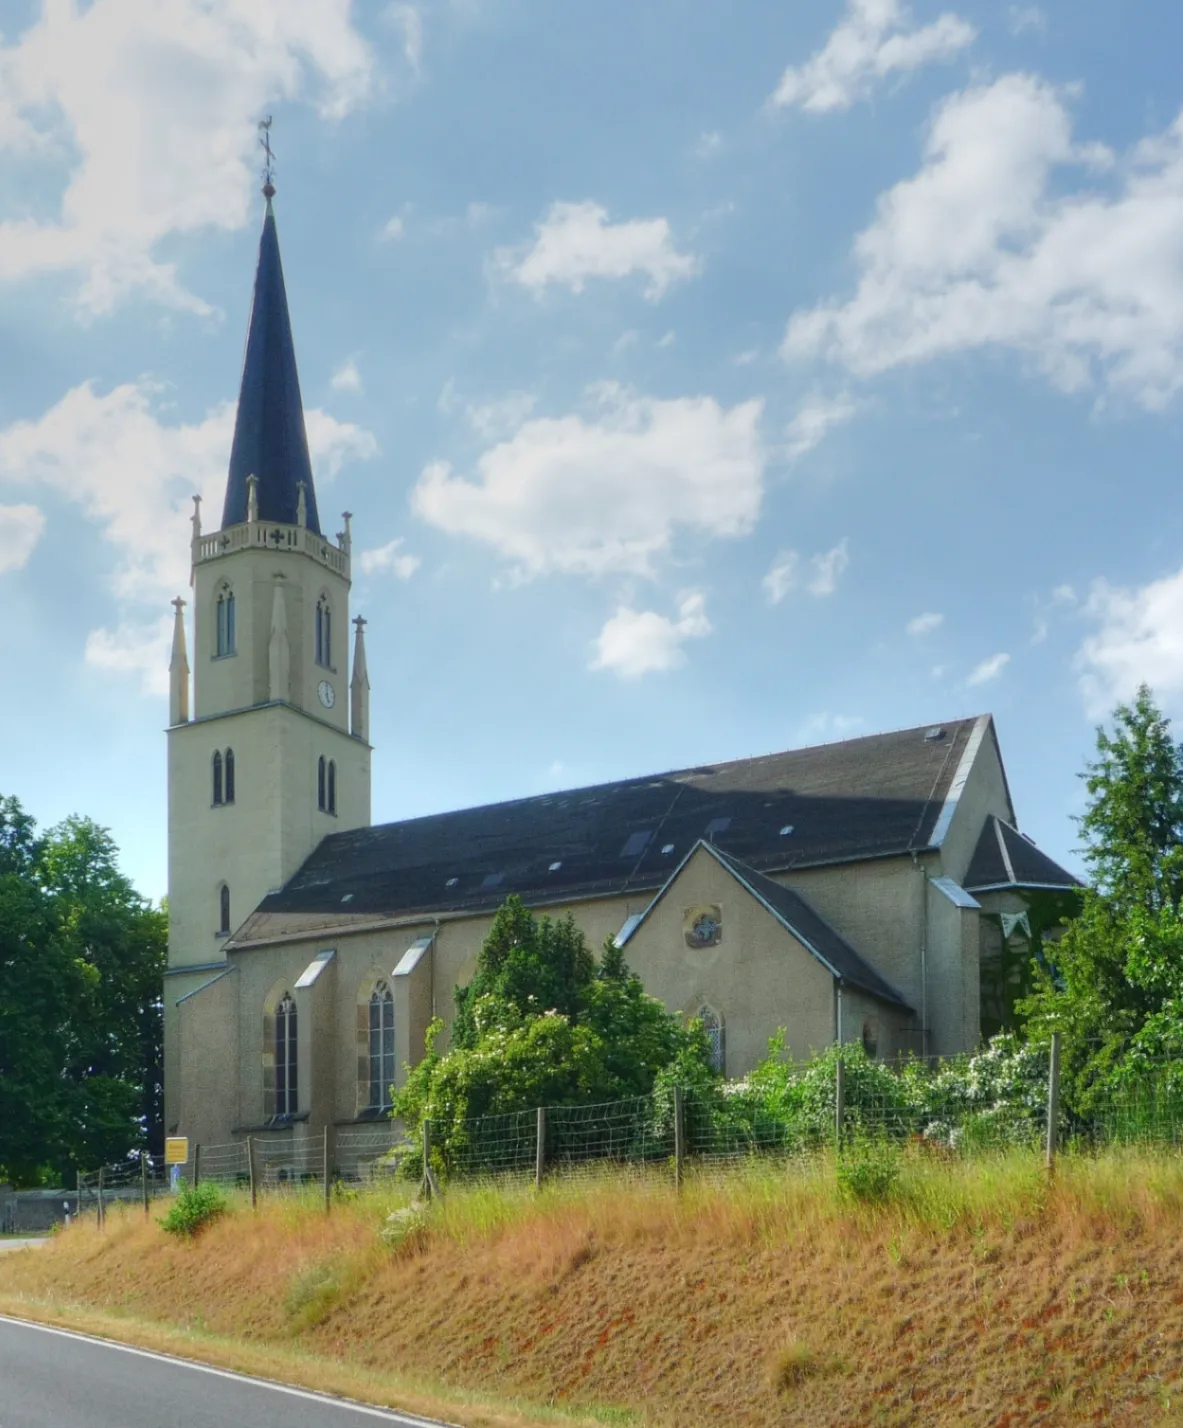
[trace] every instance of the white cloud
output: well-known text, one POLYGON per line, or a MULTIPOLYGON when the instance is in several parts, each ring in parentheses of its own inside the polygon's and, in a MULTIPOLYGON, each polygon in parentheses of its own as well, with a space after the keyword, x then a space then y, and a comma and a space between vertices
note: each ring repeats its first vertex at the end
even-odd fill
POLYGON ((834 715, 824 712, 813 716, 800 727, 794 742, 805 745, 815 742, 842 740, 851 736, 867 722, 860 716, 834 715))
POLYGON ((536 394, 522 390, 514 390, 501 397, 482 402, 468 402, 465 406, 465 418, 476 434, 486 441, 500 441, 515 432, 530 415, 536 404, 536 394))
POLYGON ((821 113, 847 109, 873 92, 876 82, 893 73, 904 73, 934 62, 948 60, 972 43, 976 36, 974 27, 952 13, 943 14, 933 23, 921 28, 908 28, 910 15, 901 0, 849 0, 845 17, 828 38, 824 46, 803 65, 786 69, 770 102, 777 107, 799 107, 809 112, 821 113))
POLYGON ((309 95, 326 117, 338 117, 362 101, 371 89, 373 60, 366 43, 351 24, 349 0, 158 0, 92 0, 91 4, 46 3, 38 19, 11 46, 0 46, 0 144, 25 153, 38 147, 59 161, 44 171, 66 173, 56 220, 15 217, 0 222, 0 277, 12 279, 52 270, 80 273, 79 308, 88 313, 104 313, 133 288, 162 303, 205 314, 209 305, 182 286, 173 263, 157 259, 156 248, 167 236, 210 228, 235 229, 246 223, 257 201, 256 121, 271 104, 309 95))
POLYGON ((400 239, 404 234, 404 221, 401 216, 395 215, 388 220, 382 231, 383 240, 392 241, 400 239))
POLYGON ((1162 135, 1141 143, 1121 169, 1113 194, 1083 188, 1067 192, 1066 168, 1112 169, 1114 157, 1100 145, 1075 145, 1063 96, 1038 77, 1011 74, 990 85, 954 95, 936 110, 921 171, 880 197, 876 219, 854 244, 862 276, 854 298, 793 315, 782 350, 787 357, 824 356, 863 376, 985 346, 1007 347, 1029 355, 1055 384, 1069 392, 1099 381, 1151 408, 1162 407, 1183 383, 1183 115, 1162 135))
POLYGON ((0 574, 24 567, 43 534, 45 526, 45 517, 37 506, 27 505, 0 506, 0 574))
MULTIPOLYGON (((0 487, 53 493, 58 499, 77 503, 115 553, 112 588, 123 606, 154 606, 188 585, 191 495, 203 496, 206 529, 219 524, 235 410, 230 402, 212 409, 201 422, 169 424, 160 412, 160 388, 146 380, 120 385, 101 396, 89 382, 74 388, 35 421, 19 421, 0 431, 0 487)), ((312 408, 306 414, 308 438, 318 479, 330 477, 347 459, 371 456, 377 446, 369 433, 312 408)), ((93 632, 87 656, 111 668, 134 668, 151 641, 135 613, 114 632, 93 632), (119 666, 117 651, 125 647, 125 664, 119 666)))
POLYGON ((944 621, 944 615, 936 612, 926 612, 914 618, 907 623, 906 631, 910 636, 917 637, 925 635, 940 627, 944 621))
POLYGON ((594 644, 595 653, 589 668, 611 670, 624 679, 635 679, 647 673, 674 669, 685 662, 684 642, 711 634, 712 626, 706 614, 704 595, 689 592, 681 597, 675 619, 649 611, 638 612, 622 605, 603 627, 594 644))
POLYGON ((1017 36, 1029 31, 1044 32, 1048 26, 1048 16, 1039 6, 1021 6, 1012 4, 1009 8, 1009 24, 1012 34, 1017 36))
POLYGON ((700 158, 711 158, 720 152, 723 146, 722 136, 716 131, 703 131, 696 142, 694 148, 695 155, 700 158))
POLYGON ((609 222, 607 210, 595 202, 553 202, 545 220, 536 226, 536 240, 530 249, 499 249, 495 258, 507 277, 538 294, 551 284, 565 286, 579 294, 588 278, 622 279, 634 274, 645 274, 650 279, 644 295, 651 301, 659 300, 671 284, 698 274, 701 264, 695 256, 676 250, 667 218, 626 220, 615 224, 609 222))
POLYGON ((1101 579, 1093 583, 1083 612, 1098 627, 1083 643, 1076 657, 1081 689, 1091 717, 1103 717, 1118 700, 1127 700, 1142 682, 1149 684, 1162 702, 1176 710, 1183 709, 1183 569, 1135 589, 1116 587, 1101 579))
POLYGON ((425 467, 412 493, 412 507, 419 516, 447 532, 484 541, 513 563, 519 579, 552 572, 598 575, 610 572, 652 573, 655 560, 668 552, 678 526, 724 538, 747 535, 758 519, 763 491, 764 456, 759 433, 761 402, 752 400, 725 410, 710 396, 662 400, 629 393, 610 383, 597 388, 600 405, 590 420, 581 415, 529 419, 510 437, 482 453, 473 480, 454 474, 444 461, 425 467))
POLYGON ((1012 658, 1008 653, 997 653, 977 664, 966 679, 967 686, 976 686, 991 682, 999 677, 1012 658))
MULTIPOLYGON (((849 564, 848 539, 844 538, 828 552, 815 554, 808 559, 803 583, 806 592, 817 598, 824 598, 834 593, 838 579, 849 564)), ((781 603, 786 596, 802 584, 802 570, 800 557, 796 551, 788 550, 779 553, 761 582, 768 602, 773 605, 781 603)))
POLYGON ((396 538, 382 546, 364 550, 358 556, 359 567, 363 574, 370 575, 389 572, 404 581, 410 579, 420 567, 422 562, 420 558, 403 552, 404 538, 396 538))
POLYGON ((806 397, 787 427, 786 453, 790 461, 796 461, 817 447, 833 429, 851 420, 858 410, 857 404, 847 393, 831 397, 815 392, 806 397))
POLYGON ((404 57, 413 74, 418 74, 422 63, 424 40, 424 30, 422 17, 418 7, 407 3, 394 3, 388 8, 387 15, 391 21, 402 33, 404 57))
POLYGON ((355 360, 350 357, 331 377, 330 384, 333 389, 340 391, 361 392, 363 385, 361 375, 355 360))
POLYGON ((676 333, 672 330, 668 330, 655 344, 658 349, 665 349, 673 346, 676 341, 676 333))
POLYGON ((762 583, 768 602, 773 605, 779 604, 796 588, 799 559, 797 552, 789 550, 778 554, 769 570, 763 578, 762 583))
POLYGON ((162 616, 153 621, 141 622, 121 622, 114 632, 101 627, 90 631, 87 637, 84 656, 86 663, 93 667, 116 673, 138 675, 144 694, 167 695, 169 688, 169 662, 173 623, 172 616, 162 616))
POLYGON ((811 562, 811 575, 806 586, 807 591, 816 597, 826 597, 834 593, 838 579, 849 565, 848 540, 844 538, 828 552, 813 556, 811 562))

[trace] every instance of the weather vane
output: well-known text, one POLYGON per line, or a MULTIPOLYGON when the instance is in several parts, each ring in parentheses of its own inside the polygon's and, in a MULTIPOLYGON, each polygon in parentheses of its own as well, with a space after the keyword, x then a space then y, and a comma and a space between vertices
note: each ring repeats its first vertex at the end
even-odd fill
POLYGON ((269 200, 274 196, 275 192, 273 181, 275 156, 270 143, 270 133, 273 117, 269 115, 266 119, 259 122, 260 144, 264 151, 265 159, 263 170, 264 185, 262 191, 265 198, 269 200))

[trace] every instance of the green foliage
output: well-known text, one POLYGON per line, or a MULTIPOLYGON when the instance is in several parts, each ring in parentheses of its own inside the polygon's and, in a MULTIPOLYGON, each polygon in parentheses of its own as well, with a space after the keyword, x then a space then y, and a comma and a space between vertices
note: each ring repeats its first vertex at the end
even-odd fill
POLYGON ((161 1113, 161 983, 166 947, 166 918, 140 898, 118 869, 116 848, 109 834, 87 819, 71 818, 39 837, 32 819, 14 798, 0 798, 0 1178, 23 1184, 70 1180, 75 1170, 125 1158, 128 1151, 159 1140, 161 1113))
POLYGON ((226 1195, 215 1183, 205 1182, 195 1186, 185 1186, 179 1191, 165 1216, 160 1219, 161 1227, 168 1233, 181 1237, 191 1238, 226 1212, 229 1206, 226 1195))
POLYGON ((1081 911, 1051 951, 1052 964, 1036 968, 1033 993, 1019 1004, 1033 1039, 1045 1041, 1053 1030, 1064 1032, 1063 1094, 1069 1107, 1086 1114, 1105 1098, 1110 1083, 1157 1059, 1183 1053, 1183 923, 1179 905, 1183 890, 1183 752, 1170 736, 1169 725, 1144 685, 1131 705, 1118 705, 1113 717, 1113 731, 1097 730, 1098 758, 1085 773, 1090 802, 1079 823, 1085 839, 1084 856, 1094 884, 1084 893, 1081 911))
POLYGON ((429 1032, 427 1054, 394 1097, 393 1112, 416 1138, 424 1119, 429 1119, 442 1166, 461 1151, 471 1151, 464 1123, 475 1118, 531 1110, 538 1107, 587 1105, 649 1094, 662 1070, 678 1064, 709 1080, 706 1040, 697 1024, 687 1028, 647 994, 613 942, 608 943, 598 964, 572 917, 535 919, 517 897, 510 897, 494 919, 470 986, 456 990, 457 1013, 448 1054, 436 1050, 443 1024, 435 1022, 429 1032))
POLYGON ((840 1192, 846 1197, 863 1203, 882 1204, 890 1200, 897 1187, 900 1175, 899 1150, 884 1138, 859 1138, 839 1157, 837 1165, 837 1180, 840 1192))

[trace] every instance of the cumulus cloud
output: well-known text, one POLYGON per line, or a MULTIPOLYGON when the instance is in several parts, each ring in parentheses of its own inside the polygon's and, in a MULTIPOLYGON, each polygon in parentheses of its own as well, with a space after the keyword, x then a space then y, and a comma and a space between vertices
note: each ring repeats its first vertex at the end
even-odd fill
POLYGON ((769 604, 780 604, 795 588, 803 587, 811 596, 823 598, 834 593, 838 579, 849 565, 848 539, 844 538, 828 552, 814 554, 804 564, 796 551, 788 550, 779 553, 761 582, 769 604))
POLYGON ((977 34, 973 26, 952 13, 943 14, 932 24, 919 28, 911 28, 909 12, 901 0, 850 0, 844 18, 828 38, 824 46, 803 65, 786 69, 770 102, 774 107, 798 107, 809 112, 822 113, 848 109, 857 101, 869 97, 877 82, 894 73, 905 73, 934 62, 949 60, 972 43, 977 34))
POLYGON ((1071 171, 1113 169, 1113 155, 1100 145, 1077 145, 1063 94, 1035 76, 1014 74, 950 97, 935 113, 921 170, 880 197, 875 221, 856 239, 855 254, 862 278, 849 302, 830 302, 791 317, 782 351, 789 358, 825 357, 863 376, 949 354, 992 346, 1022 352, 1066 392, 1098 382, 1151 408, 1163 407, 1183 382, 1183 114, 1164 133, 1138 145, 1107 190, 1069 185, 1071 171))
MULTIPOLYGON (((221 404, 196 423, 169 423, 160 412, 160 389, 146 379, 100 394, 90 382, 74 388, 35 421, 20 421, 0 430, 0 487, 52 492, 57 498, 79 504, 114 552, 113 589, 120 602, 133 608, 128 622, 114 632, 94 632, 87 655, 109 668, 139 668, 130 652, 122 666, 115 652, 125 644, 129 652, 149 647, 156 622, 138 623, 134 608, 156 604, 188 585, 191 496, 199 493, 205 501, 206 527, 219 520, 235 414, 232 403, 221 404)), ((306 414, 309 443, 318 480, 329 476, 347 460, 371 456, 377 447, 369 433, 313 408, 306 414)))
POLYGON ((24 567, 44 532, 45 519, 41 510, 33 505, 0 505, 0 574, 24 567))
POLYGON ((1133 589, 1114 586, 1102 579, 1093 583, 1083 611, 1097 628, 1084 641, 1076 657, 1081 689, 1090 717, 1103 717, 1116 701, 1129 699, 1141 683, 1148 683, 1163 702, 1178 711, 1183 708, 1183 569, 1133 589))
POLYGON ((360 392, 363 386, 360 371, 354 359, 350 357, 332 376, 330 382, 331 387, 335 390, 341 391, 360 392))
POLYGON ((815 392, 806 397, 789 423, 786 431, 788 460, 795 462, 817 447, 833 429, 851 420, 857 411, 857 403, 847 394, 831 396, 815 392))
POLYGON ((338 117, 365 99, 373 81, 373 60, 368 47, 350 21, 350 0, 177 0, 146 5, 140 0, 94 0, 88 4, 56 3, 39 6, 40 16, 13 44, 0 46, 0 145, 23 153, 40 149, 58 161, 44 171, 65 173, 57 218, 11 217, 0 223, 0 277, 15 279, 47 270, 80 273, 79 308, 91 314, 107 311, 131 289, 170 305, 204 314, 209 305, 181 285, 174 265, 155 256, 159 243, 170 235, 208 228, 236 229, 248 221, 258 184, 255 121, 275 101, 310 97, 325 116, 338 117))
POLYGON ((634 679, 651 672, 667 671, 683 664, 686 658, 684 646, 687 640, 701 638, 711 634, 712 626, 706 613, 705 597, 698 593, 687 593, 681 597, 675 618, 664 616, 652 611, 637 611, 622 605, 602 628, 594 644, 594 652, 590 667, 595 670, 611 670, 623 679, 634 679))
POLYGON ((906 631, 910 636, 919 637, 932 632, 943 624, 945 615, 935 612, 926 612, 914 618, 907 623, 906 631))
POLYGON ((448 533, 483 541, 513 563, 518 578, 527 579, 550 572, 596 575, 615 572, 651 575, 657 558, 667 553, 679 526, 723 538, 747 535, 755 525, 762 502, 764 459, 759 430, 761 402, 752 400, 725 410, 710 396, 661 400, 630 393, 612 383, 597 388, 598 405, 591 414, 527 420, 509 437, 482 453, 473 478, 455 474, 445 462, 426 466, 412 493, 412 507, 419 516, 448 533))
POLYGON ((611 223, 606 209, 595 202, 554 202, 542 223, 537 225, 534 245, 527 249, 499 249, 495 259, 508 278, 537 294, 553 283, 579 293, 589 278, 622 279, 638 273, 648 276, 645 298, 656 302, 673 283, 695 276, 702 266, 695 255, 679 252, 674 244, 669 223, 666 218, 640 219, 611 223))
POLYGON ((85 647, 85 660, 90 666, 120 674, 138 676, 143 692, 154 695, 167 695, 169 688, 169 662, 173 623, 172 616, 160 616, 156 620, 121 622, 114 631, 99 627, 89 632, 85 647))
POLYGON ((981 662, 971 671, 966 680, 967 686, 977 686, 994 681, 998 678, 1009 663, 1011 657, 1009 653, 999 652, 981 662))
POLYGON ((410 579, 421 566, 421 558, 402 551, 405 541, 402 537, 394 539, 382 546, 363 550, 358 557, 359 569, 366 575, 389 573, 404 581, 410 579))
POLYGON ((1021 6, 1013 4, 1009 8, 1009 26, 1013 35, 1020 35, 1029 31, 1044 32, 1048 26, 1048 18, 1045 11, 1037 6, 1021 6))
POLYGON ((424 44, 424 29, 421 11, 414 5, 406 3, 395 3, 390 5, 386 13, 388 18, 401 33, 402 37, 404 57, 413 74, 418 74, 422 64, 424 44))
POLYGON ((404 234, 404 220, 399 214, 390 218, 384 226, 381 237, 388 241, 393 241, 401 238, 404 234))

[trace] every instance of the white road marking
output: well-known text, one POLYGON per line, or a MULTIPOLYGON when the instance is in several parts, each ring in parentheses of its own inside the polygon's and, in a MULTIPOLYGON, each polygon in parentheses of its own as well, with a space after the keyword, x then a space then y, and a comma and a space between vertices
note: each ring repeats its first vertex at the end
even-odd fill
POLYGON ((184 1357, 147 1350, 95 1335, 70 1330, 0 1314, 0 1323, 83 1341, 132 1355, 180 1366, 199 1372, 321 1404, 350 1411, 398 1425, 402 1428, 459 1428, 459 1426, 371 1406, 352 1399, 314 1392, 271 1380, 223 1369, 184 1357))

